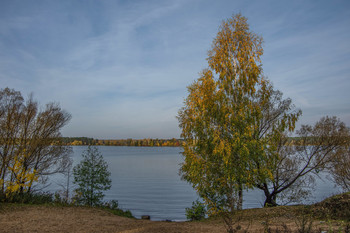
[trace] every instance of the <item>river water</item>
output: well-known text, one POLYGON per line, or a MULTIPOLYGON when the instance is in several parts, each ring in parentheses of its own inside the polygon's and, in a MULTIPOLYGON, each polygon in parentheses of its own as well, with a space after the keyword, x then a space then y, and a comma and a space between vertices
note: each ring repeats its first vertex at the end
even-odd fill
MULTIPOLYGON (((185 207, 191 207, 193 201, 195 201, 198 197, 191 185, 181 179, 179 175, 180 164, 183 160, 180 153, 182 149, 177 147, 129 147, 99 146, 98 148, 108 165, 111 173, 112 185, 111 189, 105 192, 105 200, 118 200, 120 208, 130 210, 135 217, 139 218, 143 215, 150 215, 152 220, 163 220, 182 221, 186 220, 185 211, 185 207)), ((305 202, 310 203, 319 201, 334 194, 339 193, 339 189, 335 188, 333 183, 326 179, 321 180, 317 179, 317 185, 312 197, 305 202)), ((244 193, 244 197, 243 208, 258 208, 262 206, 264 200, 262 191, 258 190, 254 190, 244 193)), ((80 145, 73 147, 73 165, 77 164, 81 159, 81 153, 88 148, 80 145)), ((64 182, 63 178, 56 178, 51 186, 50 190, 57 190, 54 183, 60 182, 64 182)), ((71 191, 74 187, 71 184, 71 191)))

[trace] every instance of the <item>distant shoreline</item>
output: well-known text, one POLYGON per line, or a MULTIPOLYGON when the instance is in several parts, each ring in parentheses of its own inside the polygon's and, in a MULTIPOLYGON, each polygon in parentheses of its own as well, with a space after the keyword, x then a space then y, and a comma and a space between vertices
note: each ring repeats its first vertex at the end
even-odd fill
MULTIPOLYGON (((170 139, 157 139, 159 138, 154 139, 150 138, 140 139, 97 139, 86 137, 62 137, 59 139, 64 145, 71 146, 85 146, 89 145, 104 146, 118 146, 141 147, 182 147, 185 141, 184 139, 178 139, 174 138, 170 139)), ((289 137, 291 144, 299 143, 298 142, 302 138, 297 137, 289 137)))
POLYGON ((86 145, 107 146, 123 146, 146 147, 181 147, 183 144, 184 140, 182 139, 174 139, 176 138, 168 139, 150 139, 152 138, 140 139, 107 139, 100 140, 102 139, 97 139, 85 137, 63 137, 59 139, 64 144, 68 146, 82 146, 86 145))
MULTIPOLYGON (((155 148, 160 147, 158 148, 165 147, 183 147, 181 146, 133 146, 117 145, 93 145, 96 146, 100 146, 115 147, 146 147, 144 148, 151 147, 157 147, 155 148)), ((88 145, 66 145, 69 146, 74 146, 72 147, 79 146, 90 146, 88 145)))

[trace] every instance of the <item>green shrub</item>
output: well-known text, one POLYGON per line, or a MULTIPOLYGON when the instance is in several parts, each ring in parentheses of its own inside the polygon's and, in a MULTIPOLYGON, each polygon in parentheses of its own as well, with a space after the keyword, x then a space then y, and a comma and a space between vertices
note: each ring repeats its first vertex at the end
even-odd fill
POLYGON ((134 217, 130 211, 128 210, 125 211, 121 209, 119 209, 119 205, 117 200, 110 200, 112 201, 105 202, 100 206, 105 209, 106 209, 110 212, 116 215, 130 218, 134 218, 134 217))
POLYGON ((193 221, 197 221, 201 220, 205 218, 206 211, 205 207, 202 203, 197 200, 196 201, 192 203, 192 207, 190 208, 186 208, 186 216, 188 220, 193 221))
POLYGON ((14 194, 11 196, 11 200, 8 201, 14 203, 33 204, 44 204, 53 203, 54 199, 53 194, 48 192, 41 192, 33 193, 29 192, 31 193, 18 193, 14 194))
POLYGON ((132 211, 127 210, 125 211, 121 209, 116 209, 112 210, 108 210, 112 213, 119 216, 130 218, 134 218, 134 217, 131 212, 132 211))
POLYGON ((103 206, 112 210, 114 210, 118 209, 118 207, 119 205, 117 200, 110 200, 112 201, 105 202, 103 205, 103 206))
POLYGON ((68 206, 71 205, 70 200, 68 199, 59 192, 55 192, 54 194, 54 198, 53 203, 56 205, 64 206, 68 206))

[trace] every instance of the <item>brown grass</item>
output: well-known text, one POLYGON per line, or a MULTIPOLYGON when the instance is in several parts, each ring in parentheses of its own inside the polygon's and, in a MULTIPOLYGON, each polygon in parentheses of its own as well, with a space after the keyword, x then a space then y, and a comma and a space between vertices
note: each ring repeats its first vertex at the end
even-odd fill
MULTIPOLYGON (((132 219, 116 216, 106 211, 97 208, 77 207, 65 207, 45 206, 6 204, 0 214, 0 232, 112 232, 135 233, 153 232, 155 233, 164 232, 168 233, 189 232, 193 233, 200 232, 225 232, 225 228, 223 223, 220 218, 213 218, 200 222, 157 222, 153 221, 132 219)), ((297 213, 300 213, 301 206, 292 206, 288 207, 280 207, 264 209, 249 209, 238 213, 237 216, 241 216, 240 224, 243 230, 249 228, 248 232, 264 232, 266 224, 272 229, 283 229, 284 224, 293 231, 297 231, 296 219, 297 213)), ((314 220, 314 229, 321 229, 326 230, 331 229, 338 229, 342 223, 338 221, 334 221, 330 222, 318 220, 314 220)))
POLYGON ((6 205, 0 216, 0 232, 124 232, 122 233, 160 232, 224 232, 223 226, 216 224, 194 223, 184 222, 180 223, 176 222, 156 222, 145 220, 140 220, 132 219, 116 216, 106 211, 94 208, 78 207, 63 207, 45 206, 15 205, 6 205))

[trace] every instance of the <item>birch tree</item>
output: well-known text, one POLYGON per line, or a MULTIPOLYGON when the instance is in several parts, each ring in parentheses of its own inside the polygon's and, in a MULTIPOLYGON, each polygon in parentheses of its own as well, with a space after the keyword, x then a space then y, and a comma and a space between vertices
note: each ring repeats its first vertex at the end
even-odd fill
POLYGON ((256 127, 256 119, 260 114, 261 110, 259 105, 254 99, 258 89, 262 88, 266 85, 266 81, 262 75, 262 70, 260 62, 260 58, 263 53, 261 37, 250 31, 246 18, 238 14, 223 22, 208 54, 208 68, 202 71, 198 80, 188 87, 188 95, 178 115, 179 124, 182 131, 181 135, 184 139, 184 162, 181 169, 182 177, 191 184, 204 200, 210 213, 227 213, 242 208, 242 189, 253 187, 256 169, 254 171, 251 157, 262 153, 264 148, 253 138, 256 127), (251 153, 252 148, 259 150, 255 154, 251 153))

